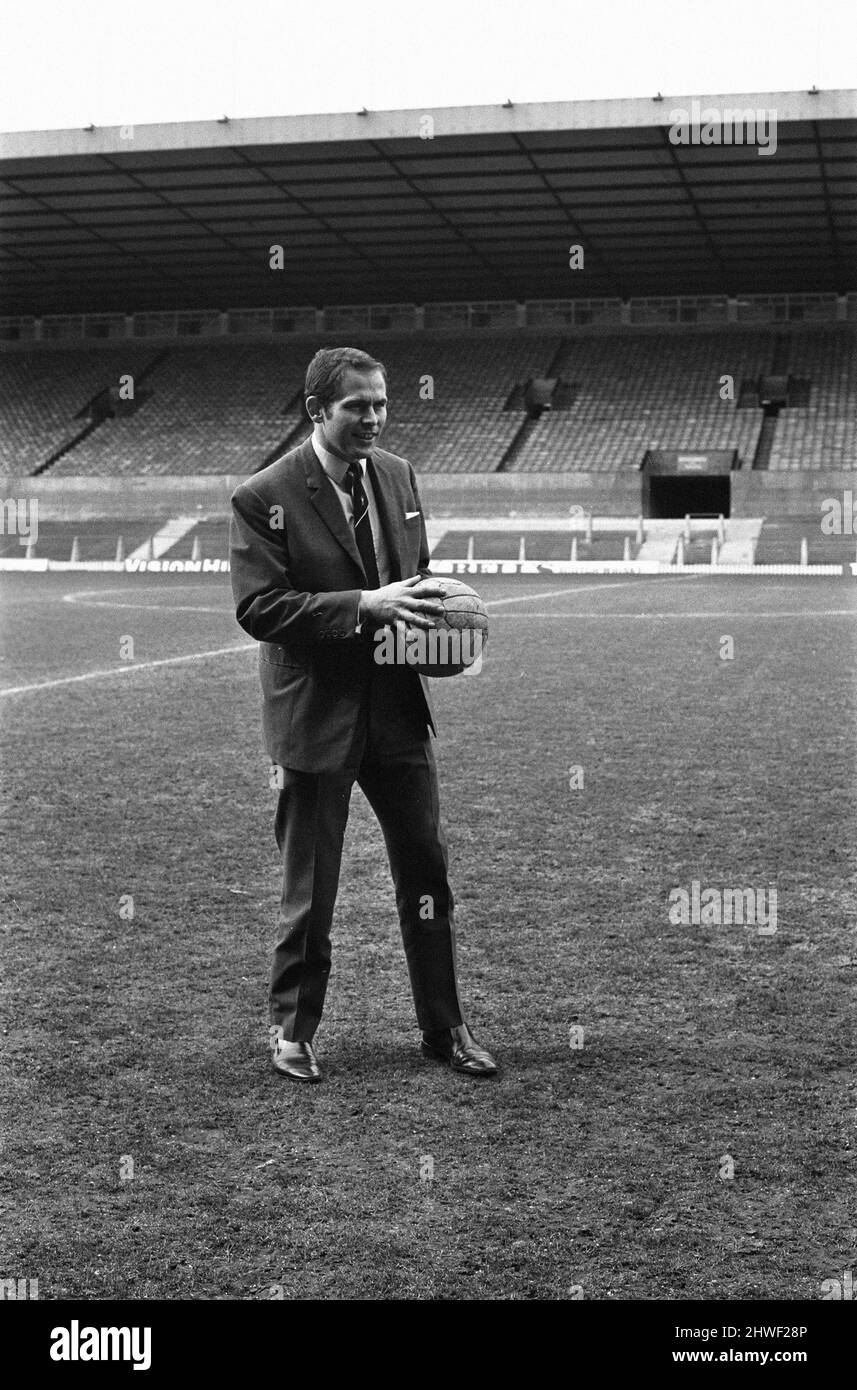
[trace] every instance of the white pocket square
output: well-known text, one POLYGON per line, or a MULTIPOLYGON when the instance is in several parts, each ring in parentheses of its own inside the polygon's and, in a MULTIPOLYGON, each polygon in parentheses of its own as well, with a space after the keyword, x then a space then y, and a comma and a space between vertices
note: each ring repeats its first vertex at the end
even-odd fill
POLYGON ((405 512, 405 520, 410 520, 421 515, 419 511, 414 511, 412 512, 405 512))

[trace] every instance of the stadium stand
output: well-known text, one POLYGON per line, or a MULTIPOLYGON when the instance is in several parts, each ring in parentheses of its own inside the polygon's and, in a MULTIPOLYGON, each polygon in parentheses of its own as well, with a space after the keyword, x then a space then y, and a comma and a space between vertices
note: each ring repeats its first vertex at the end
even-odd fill
POLYGON ((768 466, 773 469, 814 469, 853 467, 857 459, 857 347, 853 329, 845 327, 825 330, 812 329, 790 336, 787 368, 790 376, 811 382, 809 405, 784 407, 778 412, 768 466))
POLYGON ((472 340, 460 336, 421 339, 413 336, 378 345, 378 354, 390 370, 390 420, 383 442, 387 448, 408 458, 418 472, 495 472, 521 424, 521 416, 502 411, 511 387, 520 379, 539 374, 559 346, 556 337, 502 335, 472 340), (422 399, 430 387, 433 395, 422 399))
MULTIPOLYGON (((76 542, 79 559, 90 561, 113 561, 116 557, 118 537, 120 533, 126 555, 148 541, 152 533, 152 525, 148 522, 124 520, 120 525, 111 520, 61 521, 39 520, 38 539, 32 549, 39 558, 68 562, 76 542)), ((0 556, 18 558, 23 554, 16 535, 0 534, 0 556)), ((220 554, 223 548, 222 543, 215 553, 220 554)))
POLYGON ((235 345, 227 349, 207 347, 169 351, 145 383, 152 394, 134 415, 108 419, 52 469, 56 476, 114 474, 132 475, 249 473, 291 433, 302 416, 293 403, 301 388, 307 353, 290 345, 284 347, 235 345))
POLYGON ((757 564, 783 564, 794 563, 800 552, 802 542, 806 542, 808 563, 813 564, 840 563, 846 566, 855 559, 856 537, 850 533, 835 535, 822 533, 817 512, 799 516, 764 518, 753 558, 757 564))
MULTIPOLYGON (((630 524, 625 528, 604 533, 596 532, 589 541, 584 535, 575 536, 575 556, 582 560, 610 561, 622 559, 626 551, 626 540, 629 556, 635 555, 638 548, 634 526, 630 524)), ((569 560, 571 551, 571 535, 566 531, 527 531, 524 536, 525 544, 525 559, 533 561, 569 560)), ((489 531, 478 534, 478 553, 499 561, 514 561, 520 559, 520 536, 514 531, 489 531)), ((472 537, 468 531, 452 528, 444 532, 438 544, 432 547, 433 560, 459 559, 467 554, 468 544, 472 537)))
MULTIPOLYGON (((383 443, 425 473, 596 472, 639 469, 646 449, 736 449, 742 468, 811 469, 851 467, 857 462, 857 358, 852 324, 780 331, 751 326, 688 331, 580 333, 565 338, 536 332, 482 335, 413 333, 356 339, 385 362, 390 372, 390 420, 383 443), (754 390, 759 378, 775 371, 806 384, 808 404, 784 406, 766 416, 754 390), (525 386, 533 377, 553 381, 551 405, 536 418, 528 416, 525 386), (721 382, 732 377, 733 399, 722 399, 721 382)), ((166 348, 135 342, 103 348, 0 352, 0 470, 17 477, 46 471, 53 477, 250 474, 309 433, 301 396, 305 366, 317 342, 296 340, 274 344, 198 344, 166 348), (92 403, 128 374, 144 382, 134 412, 90 419, 92 403)))
POLYGON ((78 349, 36 350, 24 353, 10 352, 0 354, 0 468, 4 473, 21 476, 33 473, 63 447, 67 447, 86 427, 87 419, 81 414, 92 399, 125 372, 142 373, 148 360, 156 354, 150 346, 131 344, 126 347, 82 351, 78 349))
POLYGON ((537 472, 546 470, 601 471, 638 467, 647 448, 737 448, 743 466, 751 464, 762 420, 762 411, 737 411, 736 402, 741 379, 764 370, 772 347, 770 334, 735 329, 726 334, 611 336, 568 339, 549 373, 573 385, 573 401, 566 409, 552 409, 531 423, 524 445, 505 463, 508 470, 537 472), (729 374, 734 379, 736 400, 721 399, 720 377, 729 374))

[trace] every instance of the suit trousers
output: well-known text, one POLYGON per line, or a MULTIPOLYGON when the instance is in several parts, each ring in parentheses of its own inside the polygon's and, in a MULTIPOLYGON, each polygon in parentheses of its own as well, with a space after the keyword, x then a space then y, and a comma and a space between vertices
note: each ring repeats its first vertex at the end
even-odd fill
POLYGON ((331 926, 339 879, 343 842, 354 781, 362 788, 381 826, 392 874, 401 931, 419 1028, 425 1031, 454 1027, 463 1022, 457 986, 453 895, 449 885, 447 845, 440 818, 437 771, 433 752, 426 735, 392 741, 370 720, 356 767, 341 772, 316 774, 285 768, 276 813, 275 832, 284 865, 278 941, 274 952, 270 990, 270 1021, 281 1026, 286 1040, 311 1041, 321 1018, 331 964, 331 926))

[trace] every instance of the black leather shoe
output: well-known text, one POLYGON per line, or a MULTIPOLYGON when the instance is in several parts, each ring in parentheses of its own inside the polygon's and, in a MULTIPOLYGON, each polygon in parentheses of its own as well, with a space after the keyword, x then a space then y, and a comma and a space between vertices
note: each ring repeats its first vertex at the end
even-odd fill
POLYGON ((281 1075, 300 1082, 316 1083, 322 1080, 323 1074, 316 1058, 311 1043, 302 1041, 292 1041, 279 1038, 273 1039, 272 1058, 274 1069, 281 1075))
POLYGON ((424 1055, 447 1062, 453 1070, 473 1077, 490 1076, 497 1072, 497 1065, 489 1052, 478 1045, 466 1024, 435 1032, 423 1032, 421 1048, 424 1055))

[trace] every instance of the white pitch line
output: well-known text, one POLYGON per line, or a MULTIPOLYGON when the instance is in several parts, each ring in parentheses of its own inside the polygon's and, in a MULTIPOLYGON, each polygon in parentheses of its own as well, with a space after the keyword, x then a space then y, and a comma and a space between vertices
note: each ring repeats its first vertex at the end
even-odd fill
POLYGON ((523 620, 534 618, 542 618, 558 621, 572 618, 615 619, 682 619, 711 618, 722 619, 785 618, 848 617, 857 618, 857 609, 839 610, 803 610, 770 612, 749 610, 735 611, 710 610, 685 612, 652 612, 554 611, 496 615, 505 618, 523 620))
MULTIPOLYGON (((715 612, 656 613, 588 612, 573 611, 499 615, 523 619, 536 618, 559 620, 570 618, 680 619, 701 618, 771 618, 855 616, 855 610, 833 610, 778 612, 715 612)), ((0 697, 25 693, 145 670, 197 661, 258 648, 258 643, 252 642, 185 655, 101 670, 20 686, 0 689, 0 697)), ((597 584, 517 595, 485 602, 487 607, 561 597, 572 597, 579 593, 664 582, 659 576, 648 579, 639 577, 616 583, 605 582, 597 584)), ((192 607, 188 606, 113 604, 100 601, 86 606, 150 608, 154 611, 203 611, 228 613, 230 609, 192 607)), ((71 593, 63 596, 64 601, 77 602, 87 594, 100 591, 92 590, 77 594, 71 593)))
MULTIPOLYGON (((229 606, 221 607, 196 605, 150 604, 88 598, 92 593, 125 593, 124 589, 108 590, 89 590, 78 593, 72 592, 62 596, 63 601, 88 607, 100 607, 110 609, 133 609, 156 612, 161 611, 174 612, 219 613, 228 614, 232 611, 229 606)), ((637 579, 612 584, 608 582, 583 586, 573 589, 565 588, 485 601, 487 607, 492 608, 504 604, 550 599, 554 597, 571 596, 579 593, 624 587, 635 584, 655 582, 650 579, 637 579)))
POLYGON ((657 582, 653 579, 634 579, 613 584, 609 583, 604 583, 582 586, 572 590, 567 586, 563 589, 518 595, 506 598, 493 600, 485 600, 485 607, 495 607, 501 604, 518 603, 565 596, 572 597, 579 593, 609 589, 616 589, 636 584, 657 582))
MULTIPOLYGON (((0 689, 0 698, 121 675, 126 675, 133 672, 186 663, 254 649, 259 645, 255 642, 228 647, 114 668, 109 668, 56 679, 0 689)), ((492 601, 493 605, 522 601, 523 597, 533 600, 561 596, 568 593, 567 587, 561 590, 543 592, 492 601)), ((150 608, 154 611, 169 610, 182 611, 169 605, 138 605, 105 603, 101 601, 84 606, 131 607, 150 608)), ((100 591, 92 590, 79 595, 71 594, 62 596, 66 602, 76 602, 86 594, 100 591)), ((599 589, 624 586, 635 581, 623 581, 621 585, 601 584, 585 587, 599 589)), ((209 611, 228 613, 230 609, 209 609, 187 608, 183 611, 209 611)))
POLYGON ((138 671, 202 660, 256 648, 258 644, 256 642, 200 652, 169 658, 137 663, 115 668, 111 668, 20 686, 0 689, 0 697, 25 693, 67 685, 96 679, 129 674, 138 671))
MULTIPOLYGON (((120 594, 128 592, 126 588, 80 590, 72 591, 61 596, 62 601, 81 606, 114 609, 140 609, 146 611, 206 612, 217 613, 230 612, 229 608, 195 605, 148 604, 107 600, 103 598, 95 599, 90 595, 120 594)), ((164 589, 170 586, 152 586, 164 589)), ((195 588, 204 586, 194 585, 187 587, 195 588)))
POLYGON ((189 605, 151 604, 97 601, 88 601, 78 606, 107 608, 111 610, 120 609, 133 609, 154 612, 186 612, 227 614, 231 612, 230 607, 197 606, 189 605))

